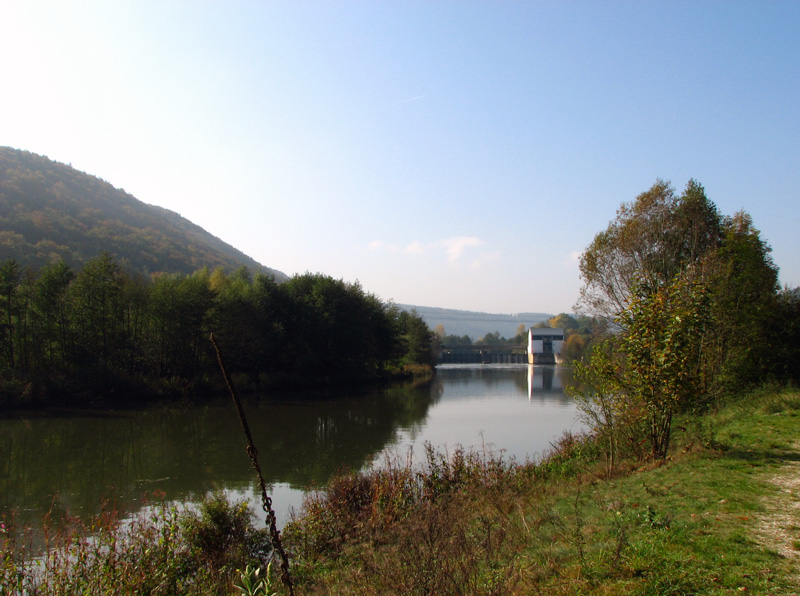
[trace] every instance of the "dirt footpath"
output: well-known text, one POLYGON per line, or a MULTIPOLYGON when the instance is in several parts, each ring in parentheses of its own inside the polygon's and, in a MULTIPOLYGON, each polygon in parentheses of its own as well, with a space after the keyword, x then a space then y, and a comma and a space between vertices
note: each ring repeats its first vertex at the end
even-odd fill
MULTIPOLYGON (((793 568, 794 576, 800 586, 800 461, 788 461, 780 469, 778 473, 766 479, 778 488, 776 494, 765 501, 765 512, 761 517, 756 528, 756 537, 765 547, 775 550, 788 560, 793 568)), ((800 456, 800 443, 793 445, 796 451, 800 456)))

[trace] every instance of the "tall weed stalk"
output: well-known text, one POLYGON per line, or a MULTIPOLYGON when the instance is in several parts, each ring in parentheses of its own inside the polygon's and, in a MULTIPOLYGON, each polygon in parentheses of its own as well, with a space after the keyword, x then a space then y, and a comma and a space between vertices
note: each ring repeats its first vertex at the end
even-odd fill
POLYGON ((267 516, 267 524, 272 540, 273 547, 280 558, 281 577, 282 581, 289 591, 290 596, 294 596, 294 585, 290 573, 288 556, 283 546, 280 533, 277 527, 276 515, 272 507, 272 501, 267 492, 266 483, 257 458, 257 452, 242 405, 234 388, 220 349, 212 333, 209 338, 215 349, 220 368, 237 411, 242 428, 247 442, 246 449, 257 475, 260 486, 262 499, 262 506, 267 516))

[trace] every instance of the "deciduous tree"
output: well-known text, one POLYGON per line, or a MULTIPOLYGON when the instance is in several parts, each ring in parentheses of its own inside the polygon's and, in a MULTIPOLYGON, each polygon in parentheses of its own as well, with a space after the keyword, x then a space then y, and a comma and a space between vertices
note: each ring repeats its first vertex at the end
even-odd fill
POLYGON ((723 221, 723 235, 721 244, 706 267, 709 288, 713 295, 714 326, 708 332, 706 352, 706 366, 703 372, 709 391, 719 392, 761 382, 772 367, 777 354, 776 337, 768 328, 778 305, 778 271, 770 256, 771 249, 754 226, 751 218, 746 212, 739 212, 723 221))
POLYGON ((118 351, 121 347, 123 277, 121 267, 109 253, 104 253, 98 257, 89 261, 76 278, 71 288, 70 297, 72 302, 73 322, 76 339, 76 353, 78 357, 78 366, 104 386, 108 386, 114 373, 113 365, 117 363, 118 351))
POLYGON ((654 292, 640 291, 633 295, 618 321, 622 330, 617 337, 595 347, 588 365, 577 365, 578 378, 584 385, 584 391, 579 393, 579 406, 585 418, 605 439, 612 467, 621 436, 626 437, 630 445, 635 445, 635 435, 645 429, 653 458, 666 458, 670 442, 673 416, 679 410, 688 408, 702 390, 699 373, 704 333, 711 320, 709 295, 702 282, 684 274, 671 284, 660 288, 654 292))
POLYGON ((20 279, 20 269, 15 259, 8 259, 0 265, 0 345, 2 349, 2 366, 9 369, 14 369, 16 364, 15 348, 17 343, 16 332, 16 324, 18 313, 17 287, 20 279))
POLYGON ((62 371, 71 353, 68 295, 69 286, 76 274, 62 260, 43 268, 39 273, 33 299, 33 308, 35 320, 34 342, 36 354, 37 369, 42 370, 46 369, 62 371))
POLYGON ((659 180, 647 191, 641 194, 631 203, 623 203, 614 219, 605 230, 597 234, 580 259, 580 270, 584 285, 581 291, 580 306, 591 314, 611 320, 626 309, 635 289, 648 288, 653 291, 668 284, 689 265, 698 263, 720 245, 721 219, 714 204, 706 197, 703 187, 694 180, 690 180, 683 194, 677 197, 670 183, 659 180))

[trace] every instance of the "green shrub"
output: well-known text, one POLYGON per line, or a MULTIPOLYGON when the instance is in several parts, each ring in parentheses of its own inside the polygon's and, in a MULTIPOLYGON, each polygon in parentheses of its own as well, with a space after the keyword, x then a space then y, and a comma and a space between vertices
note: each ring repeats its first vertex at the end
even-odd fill
POLYGON ((215 493, 206 497, 197 512, 185 512, 181 518, 181 526, 190 555, 198 564, 215 569, 229 570, 249 564, 259 565, 268 559, 271 553, 271 544, 267 528, 255 529, 253 525, 254 514, 245 501, 230 503, 224 493, 215 493))
POLYGON ((67 515, 57 520, 48 520, 43 529, 44 549, 33 549, 32 529, 17 527, 9 518, 0 523, 0 595, 85 595, 189 595, 230 594, 236 574, 234 570, 264 566, 271 555, 268 533, 252 526, 253 513, 244 502, 231 503, 221 494, 215 494, 205 499, 198 509, 180 512, 176 507, 163 503, 152 506, 124 524, 117 511, 108 511, 87 523, 67 515))

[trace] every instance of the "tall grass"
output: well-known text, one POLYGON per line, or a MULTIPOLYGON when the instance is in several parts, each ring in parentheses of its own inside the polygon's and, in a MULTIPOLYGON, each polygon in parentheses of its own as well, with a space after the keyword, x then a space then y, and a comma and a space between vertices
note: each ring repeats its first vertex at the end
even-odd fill
POLYGON ((799 439, 800 393, 769 391, 749 396, 711 416, 677 419, 675 443, 667 461, 622 460, 608 478, 603 446, 594 437, 564 435, 540 461, 521 463, 482 453, 433 451, 429 446, 420 465, 396 459, 373 471, 338 476, 325 491, 310 495, 301 514, 285 530, 301 592, 309 594, 488 594, 654 594, 796 594, 791 563, 757 540, 756 525, 771 487, 758 479, 788 459, 800 457, 790 446, 799 439))
POLYGON ((507 594, 521 581, 524 571, 519 559, 529 542, 531 530, 523 510, 533 495, 545 493, 548 485, 585 472, 596 465, 586 454, 596 454, 589 437, 565 434, 541 461, 522 463, 504 458, 502 454, 463 450, 442 451, 426 445, 421 463, 396 457, 388 459, 382 467, 359 473, 345 473, 334 478, 325 489, 306 496, 302 513, 283 530, 299 581, 309 592, 369 594, 507 594))
POLYGON ((164 502, 156 503, 132 519, 123 522, 115 511, 108 511, 85 523, 76 517, 45 521, 43 547, 34 548, 32 528, 17 526, 12 519, 4 519, 0 539, 2 558, 0 564, 0 595, 66 595, 147 594, 153 595, 186 594, 229 594, 247 565, 260 566, 271 557, 270 539, 266 530, 256 530, 252 523, 253 515, 245 502, 229 503, 224 496, 217 494, 206 498, 198 509, 180 508, 164 502))

